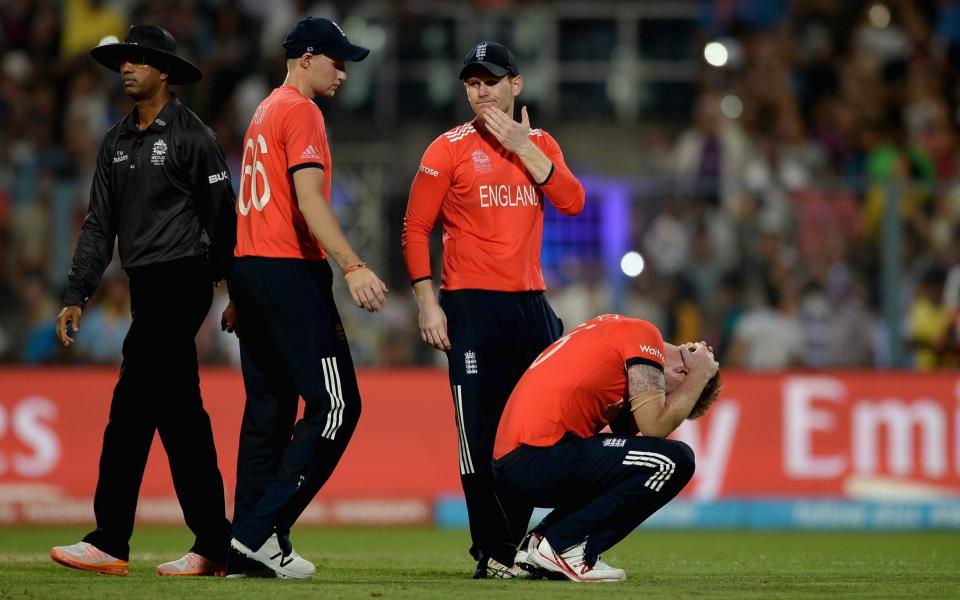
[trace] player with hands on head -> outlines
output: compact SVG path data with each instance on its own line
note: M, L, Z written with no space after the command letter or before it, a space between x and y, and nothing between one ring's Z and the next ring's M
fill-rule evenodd
M534 358L562 334L562 325L547 301L540 260L545 199L564 215L577 215L585 203L583 187L567 167L557 142L543 129L531 129L528 111L522 107L519 121L514 119L516 99L524 83L511 50L496 42L481 42L469 50L459 75L475 118L439 136L426 150L411 187L402 236L404 259L419 308L418 321L421 339L435 349L446 352L459 442L459 468L469 516L472 545L469 552L478 561L474 576L507 578L525 574L515 564L517 549L526 529L533 508L506 504L497 497L490 468L493 443L501 411L519 377ZM439 298L432 282L429 235L439 219L443 230L443 263Z
M589 320L550 346L530 365L511 395L499 424L494 452L493 471L503 499L554 509L528 534L521 567L580 582L608 582L625 580L625 572L606 563L599 557L679 493L694 473L694 454L685 443L664 439L686 419L701 417L720 394L719 365L706 343L665 344L658 329L647 321L611 314ZM599 433L609 424L612 434Z

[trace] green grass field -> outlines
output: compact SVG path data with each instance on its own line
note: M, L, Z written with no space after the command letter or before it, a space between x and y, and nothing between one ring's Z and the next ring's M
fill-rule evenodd
M682 598L960 598L960 536L956 533L764 533L730 532L637 532L604 556L605 561L627 570L626 583L589 585L558 581L470 581L473 566L466 551L467 532L424 529L367 529L339 528L295 530L293 540L300 553L317 564L317 576L309 581L202 578L160 578L154 574L155 564L181 556L191 541L184 528L139 527L132 542L131 573L125 579L65 569L48 558L50 546L76 542L85 530L65 527L32 527L28 528L0 528L0 599L57 598L136 598L299 598L313 595L334 598L454 598L491 597L560 598L596 596Z

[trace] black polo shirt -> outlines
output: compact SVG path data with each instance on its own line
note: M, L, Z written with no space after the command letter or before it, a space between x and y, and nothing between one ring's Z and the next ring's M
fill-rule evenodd
M94 292L113 254L114 240L118 242L121 265L125 269L150 265L188 257L207 256L213 282L223 278L229 270L236 238L235 199L222 149L213 131L173 96L146 131L139 131L137 108L109 130L99 150L89 206L69 273L65 305L83 306Z

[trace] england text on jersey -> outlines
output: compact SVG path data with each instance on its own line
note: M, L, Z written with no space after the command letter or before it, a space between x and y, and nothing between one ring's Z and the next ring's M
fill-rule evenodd
M553 174L544 182L535 182L518 156L502 147L497 140L470 122L459 126L438 137L426 150L411 188L402 237L404 258L411 281L430 277L429 234L439 216L443 229L443 252L442 289L481 289L499 291L532 291L545 289L540 263L543 222L543 202L546 197L562 214L575 215L583 209L584 189L567 167L557 142L545 130L531 129L530 139L554 164Z

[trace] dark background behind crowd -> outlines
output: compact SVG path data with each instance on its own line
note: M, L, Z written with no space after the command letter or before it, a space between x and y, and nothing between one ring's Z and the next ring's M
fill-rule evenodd
M243 134L255 106L284 76L280 42L290 24L306 13L338 20L352 41L372 48L369 60L351 66L337 102L323 102L335 162L333 202L355 247L392 289L386 311L373 317L340 302L358 364L382 366L443 364L443 357L419 342L415 307L400 257L399 235L407 192L421 154L433 137L471 117L456 74L463 52L480 38L503 41L516 51L526 81L520 104L528 105L533 125L553 132L588 191L588 210L572 220L548 211L543 259L551 300L568 329L597 314L614 311L652 320L673 340L707 339L718 350L722 364L750 369L907 367L919 369L956 368L960 270L960 2L951 0L743 0L579 2L476 0L471 2L244 0L7 0L0 4L0 356L4 363L117 363L130 318L125 276L115 260L86 310L76 345L67 353L56 344L53 324L61 303L68 265L86 209L95 153L106 130L131 109L116 76L94 64L87 52L106 35L124 36L130 24L159 24L174 33L185 56L200 66L204 80L177 93L220 135L237 187ZM238 363L237 342L219 331L219 313L227 300L221 288L198 344L206 363Z

